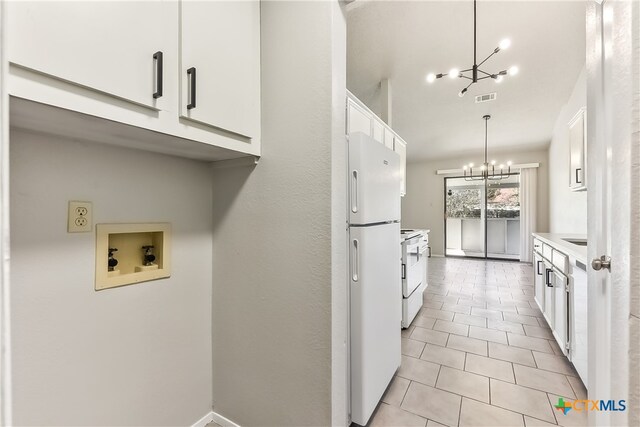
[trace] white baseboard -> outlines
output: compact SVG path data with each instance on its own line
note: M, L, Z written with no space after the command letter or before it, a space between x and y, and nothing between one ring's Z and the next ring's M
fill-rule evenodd
M215 412L212 412L213 420L215 422L221 426L224 427L241 427L240 425L219 414Z
M204 427L213 420L214 414L214 412L212 411L208 413L203 417L194 423L191 427Z

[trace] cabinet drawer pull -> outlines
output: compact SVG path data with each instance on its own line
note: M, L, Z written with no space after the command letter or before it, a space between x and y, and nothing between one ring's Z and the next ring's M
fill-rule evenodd
M157 52L152 55L156 65L156 91L153 95L154 100L163 96L163 54L162 50Z
M579 178L579 171L583 170L580 168L576 168L575 173L575 180L577 184L582 184L582 182Z
M553 285L551 282L550 276L549 273L550 273L554 270L547 268L546 267L545 276L545 282L548 287L553 287Z
M540 270L540 266L542 263L543 262L539 260L538 259L536 268L536 272L538 275L542 275L541 271Z
M189 91L190 101L187 107L188 110L196 108L196 67L192 67L187 70L187 75L190 76L190 89Z

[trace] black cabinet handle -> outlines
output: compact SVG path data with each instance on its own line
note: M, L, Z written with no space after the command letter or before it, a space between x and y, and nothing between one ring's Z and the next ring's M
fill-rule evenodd
M540 271L540 266L542 263L542 261L538 260L537 263L536 271L537 275L542 275L542 273Z
M190 101L186 108L189 110L195 108L196 108L196 67L192 67L187 70L187 75L190 76Z
M579 180L578 176L579 174L577 173L583 169L580 168L576 168L575 173L575 180L577 184L581 184L582 182L583 181Z
M163 96L163 51L159 51L153 54L153 58L156 64L156 91L153 95L154 100Z
M552 286L549 274L550 273L554 270L547 268L545 274L546 272L545 282L548 287L554 287Z

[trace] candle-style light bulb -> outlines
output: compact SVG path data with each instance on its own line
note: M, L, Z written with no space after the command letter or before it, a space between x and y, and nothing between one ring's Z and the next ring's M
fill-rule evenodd
M473 163L469 163L469 168L471 168L475 165Z

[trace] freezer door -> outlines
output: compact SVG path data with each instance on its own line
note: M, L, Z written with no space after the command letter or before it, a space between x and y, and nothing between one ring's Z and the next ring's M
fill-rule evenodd
M369 136L358 132L349 136L349 202L350 224L361 225L400 220L400 159L399 155L383 145L372 140Z
M352 421L361 425L366 425L398 367L401 359L401 302L400 269L400 232L398 222L374 226L350 228L350 315L351 399Z

